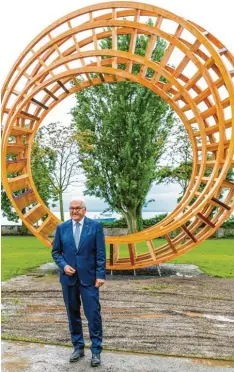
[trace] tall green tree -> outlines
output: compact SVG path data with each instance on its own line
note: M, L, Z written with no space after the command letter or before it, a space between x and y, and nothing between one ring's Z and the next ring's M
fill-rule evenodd
M148 89L135 83L129 82L119 82L115 84L104 84L86 89L76 94L76 105L71 111L73 118L73 124L77 131L76 137L79 148L79 156L86 178L86 194L102 198L108 203L109 209L120 213L126 218L129 232L134 232L142 229L142 210L147 195L156 177L156 169L172 126L175 121L174 113L165 101ZM164 53L166 46L165 40L158 38L157 42L152 54L152 60L159 62ZM135 53L144 55L150 37L143 35L137 37ZM128 50L130 41L130 35L120 35L118 39L118 50ZM103 49L111 48L111 38L107 38L100 43ZM138 73L141 66L133 64L133 73ZM152 76L152 71L147 69L147 77ZM126 65L118 65L119 68L125 69Z

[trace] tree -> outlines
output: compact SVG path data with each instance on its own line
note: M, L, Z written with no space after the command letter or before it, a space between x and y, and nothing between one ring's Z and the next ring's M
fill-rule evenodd
M36 136L32 147L31 158L31 166L33 179L38 192L45 204L49 207L53 207L57 204L54 203L59 200L61 219L64 220L63 197L63 192L67 189L69 185L77 184L77 178L80 171L78 166L79 162L77 158L77 147L73 135L72 128L63 126L61 123L51 123L49 126L40 128ZM19 218L17 214L14 211L3 188L1 193L2 201L2 206L3 216L5 216L11 221L18 222ZM22 194L25 190L21 190L13 194L15 196ZM9 177L15 177L19 174L10 174ZM11 160L15 159L11 156Z
M53 191L54 195L57 195L59 201L61 221L64 221L63 192L65 192L70 185L76 185L81 182L79 176L81 173L79 161L77 155L78 150L74 136L73 129L69 126L64 126L61 122L52 123L48 126L42 127L38 132L36 137L40 144L40 147L46 151L48 149L53 149L55 156L52 169L47 173L45 182L49 183L50 187Z
M36 135L36 137L32 146L31 157L31 163L32 175L35 185L40 196L48 208L55 207L56 203L58 200L58 196L50 181L50 175L54 170L56 162L56 158L57 156L56 152L52 147L48 146L44 146L42 147L39 140L39 136Z
M11 203L3 187L1 187L1 208L3 217L8 217L6 218L10 221L17 222L19 221L19 217L18 216L14 211L12 207Z
M156 183L161 184L178 183L181 187L181 193L178 202L181 200L186 191L191 178L193 163L193 159L192 148L190 140L187 132L182 122L178 122L178 125L174 127L168 142L167 151L165 151L163 158L163 162L166 164L158 168L157 173ZM226 179L229 181L233 182L234 178L234 171L231 167L227 174ZM212 168L207 168L204 175L205 177L209 177L212 172ZM205 186L203 183L199 188L198 192L202 192ZM213 156L208 155L211 161ZM192 202L195 200L193 198ZM222 192L221 198L223 194Z
M129 232L134 232L142 229L142 208L145 202L146 196L156 176L157 165L164 149L165 144L175 119L173 112L165 101L148 89L135 83L127 82L119 82L115 84L104 84L86 89L76 94L76 105L71 111L73 118L73 125L77 131L76 137L79 148L79 156L86 178L86 194L102 198L108 203L110 210L119 212L126 218ZM164 53L166 46L166 42L159 37L151 58L155 61L160 61ZM149 40L149 36L141 35L137 37L135 53L144 55ZM118 40L118 50L129 50L130 35L119 35ZM111 48L112 39L108 38L101 42L101 48ZM138 73L141 66L133 64L133 73ZM147 76L151 76L153 72L147 69ZM119 68L125 69L126 65L118 65Z
M188 186L192 172L193 160L192 148L190 140L187 132L183 124L178 119L176 127L174 126L170 135L165 151L161 160L161 164L157 170L156 180L156 184L161 184L178 183L181 187L181 195L178 200L179 201L184 194Z

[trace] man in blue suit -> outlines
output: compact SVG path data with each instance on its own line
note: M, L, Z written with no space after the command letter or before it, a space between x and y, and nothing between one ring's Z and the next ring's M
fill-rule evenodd
M100 354L102 350L102 330L101 307L99 301L99 287L104 284L106 276L105 270L106 262L105 243L102 225L96 221L85 217L86 207L83 200L72 200L69 207L71 219L58 225L53 243L52 254L53 259L60 269L60 282L62 286L64 300L66 307L68 317L72 343L74 347L74 351L70 358L70 362L78 361L84 354L84 341L82 327L82 322L80 313L81 299L83 306L84 312L88 322L92 353L91 366L97 366L101 363Z

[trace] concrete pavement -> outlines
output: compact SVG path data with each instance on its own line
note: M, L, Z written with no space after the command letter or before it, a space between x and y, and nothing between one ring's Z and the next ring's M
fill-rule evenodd
M105 372L166 372L170 371L177 372L229 372L234 371L234 362L230 362L201 359L193 359L161 356L157 356L146 354L137 354L122 352L113 352L103 351L101 356L102 358L102 365L95 369L90 367L90 363L91 353L89 349L85 349L85 357L78 362L74 363L69 363L69 357L72 352L72 348L66 347L25 342L3 341L2 346L2 372L71 372L86 372L90 371Z

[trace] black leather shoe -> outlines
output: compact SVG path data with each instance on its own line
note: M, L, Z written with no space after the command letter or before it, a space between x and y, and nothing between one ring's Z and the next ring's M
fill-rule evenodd
M101 363L100 353L92 353L91 365L92 367L96 367L100 365Z
M84 356L84 350L82 349L77 349L76 351L75 349L70 358L70 362L75 362L79 360L80 358Z

